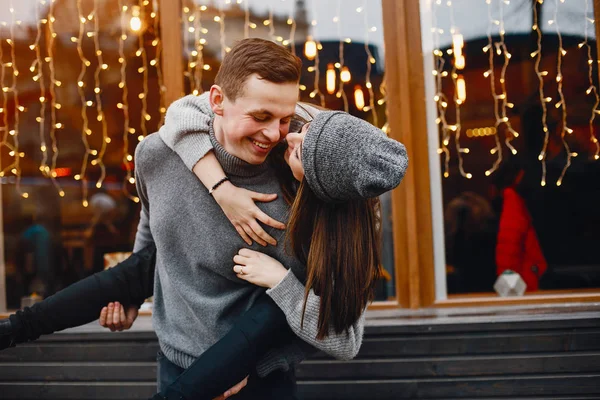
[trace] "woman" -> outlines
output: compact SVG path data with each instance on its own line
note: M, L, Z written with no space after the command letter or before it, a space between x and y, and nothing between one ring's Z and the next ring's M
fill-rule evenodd
M380 131L365 122L340 112L326 112L318 114L311 125L304 128L301 134L289 136L289 149L279 148L272 162L287 161L294 176L302 181L299 185L281 178L286 199L293 202L288 230L289 245L298 258L307 266L306 288L294 278L288 278L293 290L300 290L306 300L310 296L320 296L319 315L305 321L315 321L314 326L304 326L305 318L300 321L287 321L296 334L317 347L333 333L343 333L358 323L362 335L362 317L364 309L371 298L379 264L377 200L363 198L373 197L396 186L402 177L406 166L406 156L403 146L386 138ZM118 300L128 304L138 304L150 294L154 249L145 249L120 265L76 284L82 286L84 282L90 287L64 291L11 318L16 328L4 340L12 342L33 339L40 335L93 320L102 306L108 301ZM246 314L230 333L206 353L172 385L163 391L168 396L174 393L185 394L186 398L211 398L244 377L272 343L267 334L282 339L276 328L286 325L285 317L272 301L260 301L247 313L273 323L255 324L256 318L245 319ZM274 259L256 252L242 250L234 259L234 270L241 279L267 287L278 286L290 273ZM212 351L224 364L217 365L210 358ZM344 161L332 156L340 152L348 154ZM339 174L321 173L333 168L339 169ZM219 368L226 369L227 373L219 373ZM281 167L281 174L290 173Z

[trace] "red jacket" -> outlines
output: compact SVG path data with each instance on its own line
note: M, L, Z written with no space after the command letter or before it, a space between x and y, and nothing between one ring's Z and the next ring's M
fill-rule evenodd
M503 192L503 206L500 219L496 250L496 262L498 275L508 269L518 272L527 285L527 291L533 291L538 290L538 283L539 279L547 268L547 263L541 249L531 218L524 201L514 188L506 188Z

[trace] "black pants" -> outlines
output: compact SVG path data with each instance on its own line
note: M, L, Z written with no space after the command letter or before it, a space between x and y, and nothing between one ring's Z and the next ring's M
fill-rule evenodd
M252 372L248 379L248 383L239 393L232 397L232 400L297 400L296 389L296 382L294 369L286 372L279 370L269 374L266 378L261 378ZM166 393L171 383L178 379L186 370L172 363L159 351L157 355L157 375L158 389L160 393ZM186 397L186 399L196 399L195 397ZM202 396L198 399L211 398ZM179 397L172 396L178 400Z
M167 387L161 387L162 395L167 398L188 399L212 399L236 384L252 372L259 359L273 346L291 340L293 336L283 313L266 294L261 296L249 310L240 317L232 329L218 342L205 352L186 370L179 369L177 374L168 374L173 378ZM42 335L85 324L96 320L102 308L109 302L118 301L125 305L141 305L146 298L152 296L156 254L155 246L150 246L137 253L115 267L95 274L72 285L36 304L10 316L11 321L16 328L16 343L34 340ZM295 379L292 374L274 373L263 379L253 376L251 390L247 387L242 392L250 393L257 391L281 393L280 399L293 399L295 395Z

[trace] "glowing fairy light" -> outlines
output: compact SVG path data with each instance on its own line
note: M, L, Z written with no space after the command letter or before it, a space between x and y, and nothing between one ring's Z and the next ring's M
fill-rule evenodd
M378 116L375 107L375 97L373 89L371 80L372 62L371 62L374 58L370 50L369 45L370 42L369 33L368 14L366 6L367 4L366 0L363 0L364 20L364 26L366 30L364 47L367 57L366 65L365 84L369 94L369 104L368 108L371 112L372 116L372 121L373 125L378 126Z
M313 40L312 36L308 36L307 40L305 43L304 49L304 53L306 58L311 61L314 60L317 55L317 45L315 41Z
M355 85L354 92L355 105L357 109L362 110L365 106L365 102L364 93L361 86L359 85Z
M196 89L198 94L202 93L202 77L204 62L202 38L200 36L202 30L201 19L201 12L199 8L195 8L195 14L194 25L196 29L194 38L195 48L195 62L194 77Z
M140 76L141 74L142 88L142 92L138 93L138 98L141 102L140 121L140 129L141 133L138 137L139 140L147 135L147 129L146 124L148 115L147 108L147 100L149 88L148 87L148 63L144 40L144 35L140 33L138 36L138 49L136 52L137 57L141 58L141 67L139 67L137 71ZM145 7L144 0L140 0L139 5L141 18L145 20L146 9Z
M446 113L448 101L443 91L443 79L448 75L445 69L445 62L444 55L440 48L440 37L444 34L444 30L438 26L438 8L441 4L441 0L436 0L433 6L432 13L432 29L434 52L433 50L434 68L432 72L435 79L436 92L433 99L436 104L438 116L436 122L440 127L442 139L438 153L444 155L444 169L443 176L448 179L450 168L450 151L448 147L450 142L450 126L447 121Z
M598 107L600 104L600 96L598 92L598 88L595 86L593 76L593 70L594 60L592 56L592 48L589 42L589 34L588 30L590 26L595 24L595 20L588 17L588 15L590 8L590 1L586 0L585 13L585 35L584 42L580 43L579 46L581 48L585 46L587 50L588 66L588 78L590 86L586 91L587 95L593 94L595 101L589 121L590 142L595 146L595 152L593 157L596 161L600 159L600 143L595 133L594 124L597 115L600 111Z
M497 170L503 159L501 142L497 133L499 126L503 124L504 122L500 114L500 95L497 94L495 73L494 66L494 54L492 34L492 25L500 25L500 21L493 19L491 8L491 0L486 0L488 7L488 28L487 32L488 44L483 48L483 52L488 54L489 69L484 73L484 77L488 78L490 82L490 86L494 104L495 128L494 140L496 145L490 152L492 154L497 154L496 160L490 169L484 172L487 177Z
M56 135L56 130L62 128L62 124L58 122L56 112L61 106L57 101L56 88L61 86L62 83L56 79L56 72L54 62L54 42L57 35L54 29L55 18L54 14L55 0L51 0L48 15L48 27L49 35L47 49L48 47L48 56L46 60L47 61L50 73L50 82L49 89L51 98L51 102L50 106L51 110L51 121L49 131L51 141L51 145L53 153L51 165L46 171L49 175L52 182L59 193L63 191L62 190L56 179L56 174L55 172L59 151Z
M566 54L566 51L563 46L563 39L559 27L558 16L559 0L555 0L554 19L549 21L549 25L554 25L558 39L559 47L557 57L557 76L556 74L557 89L559 97L559 102L555 104L556 109L561 108L561 117L562 122L561 131L561 140L567 156L567 161L556 183L557 186L560 186L567 171L571 164L573 158L576 154L571 152L570 148L565 139L566 134L573 132L567 125L567 106L563 90L563 85L564 77L562 73L562 68L563 58Z
M546 186L546 154L549 138L549 129L547 123L547 115L548 117L547 104L552 98L547 98L544 92L544 78L549 72L540 70L540 67L542 59L542 32L540 26L540 19L537 5L534 5L533 9L534 13L534 20L532 30L536 32L537 38L536 44L538 49L531 53L531 57L535 58L534 69L539 82L538 87L539 97L542 114L541 121L544 134L544 143L539 155L538 158L541 162L542 168L541 186ZM544 0L536 0L541 5Z
M459 171L462 176L468 179L472 179L472 173L467 173L464 169L464 160L462 154L469 154L469 149L461 147L460 140L462 131L461 116L461 106L463 101L460 97L459 93L460 91L458 79L459 77L457 72L458 67L455 61L452 68L451 77L454 88L454 95L455 121L454 125L450 125L449 128L455 135L454 141L457 155ZM462 57L462 48L464 44L462 36L457 31L455 24L454 11L451 1L447 1L446 5L449 9L450 21L451 26L450 33L453 38L455 57L458 50L459 56ZM465 91L465 98L466 96L466 87L463 87Z
M123 134L122 138L123 142L122 159L123 164L126 170L126 175L123 181L122 190L125 195L130 199L135 201L136 197L130 194L128 187L129 180L132 176L131 162L133 158L129 151L130 120L128 96L128 89L126 80L127 76L127 58L124 50L127 37L127 31L125 27L125 22L127 18L127 6L123 6L123 0L118 0L119 8L121 11L121 33L118 44L119 51L120 77L119 87L122 95L121 102L116 106L123 111ZM87 203L87 197L83 200Z
M334 18L337 25L337 32L339 40L339 63L338 68L341 72L340 73L340 81L338 90L335 97L342 98L345 113L349 111L348 99L344 89L344 84L350 81L350 72L345 65L345 59L344 48L345 44L342 37L340 16L341 16L342 9L341 6L342 0L337 0L337 16Z
M157 127L163 126L166 112L165 97L166 88L164 86L164 82L161 59L162 49L163 44L160 35L160 18L158 0L153 0L151 17L153 20L153 30L154 38L152 42L152 46L155 47L154 59L149 63L154 66L156 70L159 89L159 110L160 120Z
M508 50L505 41L504 9L504 5L509 3L502 1L500 3L499 33L500 41L496 43L496 49L498 54L502 54L504 62L501 70L500 81L501 93L500 95L501 117L508 131L506 135L505 142L506 146L510 149L513 154L517 154L517 150L512 146L511 141L519 136L518 132L514 130L507 115L508 99L506 87L506 72L511 58L511 54Z
M290 29L289 38L287 41L288 43L286 44L286 41L284 41L284 45L288 45L289 44L292 54L296 55L295 48L295 33L296 35L297 24L292 11L291 10L287 20L287 24L290 25Z
M87 136L91 135L92 131L89 127L89 121L87 115L87 105L84 80L86 74L87 68L91 63L86 58L83 51L83 43L85 31L85 25L87 21L83 14L82 5L82 0L77 0L77 6L79 21L79 34L77 40L77 51L81 63L81 67L78 79L78 93L80 98L82 123L81 138L85 148L81 168L76 180L81 180L82 184L82 202L87 202L88 196L88 182L86 173L89 156L91 152Z
M44 96L46 88L43 72L43 59L41 53L40 43L42 36L44 23L40 17L40 3L36 1L36 8L35 6L37 34L33 48L36 54L36 59L32 67L32 72L35 73L33 80L39 82L40 96ZM48 148L45 137L45 126L46 100L40 102L40 111L39 115L36 119L39 125L40 150L42 154L42 158L39 169L44 175L46 175L48 156Z
M325 107L325 97L321 91L319 86L320 78L320 65L319 52L322 48L322 44L318 41L315 42L314 73L314 87L313 91L309 95L309 97L314 98L318 96L322 107ZM318 37L318 32L317 21L313 20L311 23L315 37ZM316 0L312 0L312 7L315 11L317 9L316 4Z
M107 123L101 96L101 86L100 75L104 65L103 56L99 41L99 33L98 2L101 0L94 0L93 5L93 12L87 17L93 24L93 33L94 49L97 60L97 64L94 75L94 80L95 86L94 90L97 116L96 117L97 121L101 124L102 135L101 146L96 158L91 161L91 165L96 165L100 167L100 176L95 187L100 188L106 176L106 169L103 161L103 157L106 151L107 145L109 143L108 136L108 130ZM93 152L92 154L96 156Z
M188 61L187 64L187 68L184 74L190 85L190 91L195 94L198 94L198 91L195 86L194 71L195 73L196 62L193 55L197 50L190 51L188 44L189 43L188 36L191 33L195 38L196 32L196 28L192 24L190 27L190 22L195 23L195 14L190 15L190 10L188 7L184 7L182 11L183 13L182 18L184 26L184 35L183 39L184 43L184 50Z
M219 16L215 17L215 21L219 23L219 28L220 28L219 32L221 51L221 59L223 59L226 53L228 48L226 44L225 18L225 14L222 1L219 4Z

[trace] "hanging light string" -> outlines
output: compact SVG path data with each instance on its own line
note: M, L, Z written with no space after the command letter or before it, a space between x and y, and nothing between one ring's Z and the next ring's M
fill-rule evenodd
M501 143L498 135L499 127L504 122L501 117L499 111L499 107L500 95L497 94L496 87L496 79L494 71L494 55L492 33L492 25L500 25L500 21L493 19L492 12L491 0L486 0L486 4L488 5L488 28L487 32L488 44L483 48L483 52L488 54L489 69L484 73L484 77L488 78L490 82L490 86L494 104L495 128L494 137L496 146L489 151L492 155L497 154L497 158L492 167L485 172L486 177L490 175L498 169L503 159Z
M363 10L364 17L365 37L365 41L364 45L366 54L367 55L366 68L365 85L368 90L369 96L369 103L368 110L364 111L371 111L373 121L373 125L378 126L378 118L375 107L375 97L371 80L372 63L374 65L376 61L371 52L369 46L370 41L369 38L369 34L372 28L369 28L368 16L367 7L367 1L363 0L362 6Z
M268 19L264 21L263 20L263 24L269 28L269 36L272 41L276 41L274 22L273 13L273 8L271 3L269 4Z
M18 81L19 71L17 67L15 49L15 36L14 29L18 22L15 18L15 11L13 5L13 1L9 1L9 9L11 16L10 35L10 39L7 39L10 49L11 60L9 65L12 69L12 81L10 89L10 92L12 92L14 105L14 122L13 129L9 131L9 135L13 137L13 146L6 146L10 149L9 156L14 157L13 162L6 170L10 169L11 173L16 176L16 189L18 193L25 198L28 198L28 193L22 191L20 187L21 174L20 163L20 158L25 154L19 151L19 131L20 113L24 111L24 107L19 104L19 94L17 86Z
M579 44L579 48L586 46L587 50L588 64L588 77L590 85L586 92L587 95L594 94L595 101L589 121L590 142L594 145L596 149L594 155L594 159L596 160L600 159L600 145L594 129L594 123L597 114L600 114L598 107L600 104L600 96L598 92L598 88L595 86L593 78L594 62L592 55L592 48L589 42L589 32L588 34L589 25L594 25L596 21L588 16L590 9L590 1L586 0L585 13L585 41Z
M433 50L434 68L432 73L435 78L436 92L434 96L434 100L436 104L438 115L436 119L436 124L440 126L442 138L441 146L438 150L438 154L444 154L444 169L443 176L448 179L450 168L449 164L450 160L450 152L448 147L450 139L450 130L446 116L446 112L448 104L448 100L443 92L443 78L447 77L448 73L444 71L445 63L444 55L440 48L440 37L445 31L438 26L438 8L441 4L441 0L436 0L432 10L432 28L434 52Z
M82 184L82 203L84 207L88 207L88 182L86 173L89 156L92 152L87 138L92 132L90 128L87 113L88 102L86 100L85 89L85 76L87 71L87 67L92 63L85 57L83 49L83 43L85 31L85 25L87 20L83 13L82 4L82 0L77 0L77 7L79 23L79 32L78 37L70 39L77 43L77 51L81 63L81 67L77 82L79 95L81 103L81 111L82 123L81 138L85 148L80 173L74 176L74 180L81 180Z
M455 118L455 124L450 126L450 130L455 133L455 137L454 141L457 154L458 164L460 174L468 179L472 179L472 174L464 171L464 160L461 154L468 154L470 149L461 147L460 140L462 128L461 123L461 105L463 100L459 96L457 63L454 61L452 68L451 74L454 90ZM449 9L451 27L450 32L454 43L454 35L458 34L455 23L454 10L452 6L452 2L449 0L446 3ZM457 48L453 51L459 50Z
M110 143L110 139L107 133L107 124L101 97L101 86L100 75L102 70L108 70L108 65L104 63L99 41L99 30L98 3L99 0L93 0L93 12L87 16L91 23L93 19L93 31L87 34L93 38L95 52L97 59L97 64L94 76L95 88L94 88L96 104L97 120L101 124L102 136L102 140L100 150L97 154L91 153L98 156L90 162L92 165L96 165L100 167L100 176L96 184L96 188L101 188L103 182L106 176L106 169L103 161L103 157L106 151L107 144Z
M500 85L502 93L500 94L501 116L503 122L509 132L505 136L505 145L509 148L513 155L517 154L517 150L512 146L511 141L519 136L518 132L514 130L507 115L507 108L513 108L514 104L508 102L506 86L506 72L512 56L508 50L505 41L504 9L504 6L510 4L510 0L500 0L499 5L500 14L499 23L499 33L500 41L496 43L496 53L499 55L503 55L504 62L501 70Z
M287 46L288 44L290 47L291 51L293 55L296 55L295 48L295 37L297 26L297 25L294 14L294 10L292 9L289 14L286 22L290 27L290 32L288 40L284 40L283 45Z
M556 109L562 108L562 113L561 140L566 152L567 158L566 163L556 183L557 186L561 186L564 177L571 164L573 157L577 156L577 153L571 152L570 148L565 138L566 134L570 134L574 131L567 126L567 106L563 90L563 84L564 78L562 72L562 66L563 58L566 54L566 51L563 47L563 42L558 23L558 14L559 0L555 0L554 19L547 22L551 25L554 25L557 35L559 44L559 48L557 60L557 72L556 79L559 98L559 102L555 104ZM565 0L560 0L562 4Z
M158 0L152 0L152 8L151 17L153 20L153 28L154 38L152 44L155 49L155 58L149 63L156 68L159 91L159 111L160 119L157 128L158 128L164 124L164 119L166 114L165 95L166 89L164 86L164 81L162 69L161 58L163 45L160 34L160 17Z
M544 90L544 77L548 75L548 71L544 71L540 70L540 67L542 59L542 32L540 26L540 20L538 10L538 8L535 4L533 8L534 14L534 22L532 28L537 34L537 49L530 54L531 57L536 59L535 62L534 67L539 83L538 87L539 93L540 104L542 111L541 121L544 134L544 143L539 155L538 158L541 162L542 168L541 186L546 186L546 154L549 138L549 129L547 123L547 114L548 116L547 104L553 99L550 97L546 97ZM543 4L543 0L536 0L540 5Z
M62 123L57 122L57 110L61 108L61 104L57 102L56 88L61 86L62 82L56 79L56 71L54 63L54 42L57 34L54 30L54 25L55 19L54 14L55 0L50 0L50 4L48 16L48 28L50 35L48 45L48 56L46 59L50 73L50 83L49 87L51 98L51 122L49 131L51 140L51 145L53 153L51 165L48 171L52 182L59 193L59 195L64 196L64 192L56 179L57 175L55 170L59 154L59 150L56 135L56 131L63 127Z
M184 15L182 17L184 25L184 31L183 40L184 50L188 61L186 70L184 73L185 78L187 79L190 85L190 92L196 95L198 94L198 90L195 87L195 81L193 76L196 63L193 57L196 51L194 48L191 52L188 45L189 41L189 34L193 34L195 36L195 26L190 26L190 22L194 23L195 15L189 15L190 11L190 7L184 6L182 10Z
M319 84L320 77L319 62L319 51L322 50L322 45L319 40L315 40L316 44L316 54L314 60L314 66L308 68L309 72L314 71L314 89L309 95L310 99L319 96L320 104L323 107L325 107L325 98L324 94L320 91ZM318 37L317 19L313 19L311 22L313 29L314 38ZM316 1L312 0L312 9L317 11Z
M195 7L194 12L194 40L195 48L194 52L196 65L194 71L195 88L197 89L196 94L199 94L203 92L202 83L202 74L204 65L203 54L203 44L205 41L201 36L202 25L201 22L201 12L199 7Z
M250 0L246 1L244 9L245 15L244 34L244 38L249 38L249 29L251 24L250 19L249 1Z
M31 72L34 73L33 80L35 82L39 82L40 94L40 113L36 120L38 122L39 126L40 150L42 154L42 158L39 169L43 175L47 176L47 171L48 167L47 163L48 157L48 150L45 138L45 115L46 109L45 88L45 84L43 72L43 60L41 54L40 43L43 30L42 26L45 22L40 17L40 5L45 4L44 0L41 2L36 2L35 10L37 31L35 42L30 48L35 52L36 58L30 69Z
M125 43L127 39L128 13L127 15L128 6L123 5L123 0L118 0L118 5L121 12L120 27L121 25L121 33L118 44L119 48L120 81L118 85L122 92L121 102L117 104L117 108L121 109L123 113L123 137L122 135L123 147L122 153L123 155L122 162L126 169L126 175L123 181L122 190L125 195L131 200L135 202L139 202L139 198L130 193L128 185L136 183L132 172L131 163L133 160L133 156L129 151L129 135L135 132L130 126L130 120L128 94L128 90L126 82L127 78L127 59L125 53Z
M144 33L141 29L138 35L138 51L136 55L141 58L141 67L138 68L138 73L142 75L142 81L143 85L142 92L137 96L141 101L140 126L141 133L138 137L138 141L140 142L148 135L146 123L152 118L147 111L147 99L149 90L148 79L148 66L147 53L145 49L144 37ZM140 18L142 21L146 21L146 8L149 3L149 0L140 0L139 4L140 8Z
M0 113L3 114L3 126L4 127L0 128L3 132L2 139L2 146L7 146L10 150L11 146L8 142L9 129L8 112L7 110L8 102L7 94L10 88L6 86L5 80L6 70L6 66L3 60L4 55L3 50L0 44L0 85L2 92L3 101L0 109ZM0 177L4 177L4 168L0 172ZM2 26L6 26L6 22L2 21Z
M222 61L227 51L225 31L225 14L223 5L222 0L219 4L219 16L215 16L214 19L215 22L219 23L220 30L219 32L220 36L221 56Z
M337 0L337 14L334 18L334 21L337 25L337 32L339 39L339 62L334 66L340 71L344 68L345 64L344 45L344 41L342 37L341 24L341 6L342 0ZM337 98L342 98L345 112L349 112L349 105L347 96L344 89L344 81L341 79L339 79L339 86L336 95ZM340 74L335 73L339 78Z

